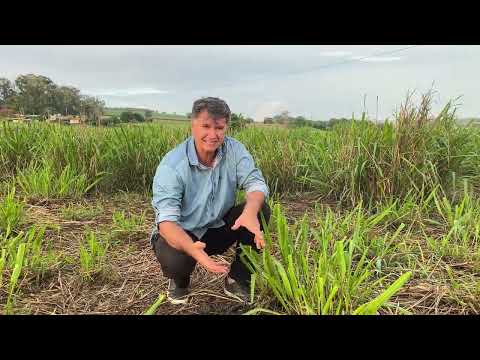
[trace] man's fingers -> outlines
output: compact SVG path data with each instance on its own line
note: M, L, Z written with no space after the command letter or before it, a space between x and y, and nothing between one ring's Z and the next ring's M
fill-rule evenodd
M225 261L221 262L214 262L215 265L218 270L223 273L228 271L229 263Z
M266 245L265 244L263 233L261 230L258 230L256 234L257 248L262 248Z
M262 237L259 241L260 243L260 247L263 248L265 247L265 242L263 238Z
M228 271L228 267L224 265L219 265L221 264L214 263L214 264L209 266L209 270L212 272L217 273L226 273Z
M260 233L256 235L254 240L255 240L256 245L257 249L260 249L264 247L265 246L265 242L263 238L263 234Z
M264 248L265 247L265 243L262 239L258 239L257 242L257 248L260 249Z
M226 273L228 270L227 262L218 262L214 261L210 259L202 264L204 268L211 272L216 273Z
M237 222L236 220L234 224L231 228L233 230L237 230L240 226L240 224L237 218Z
M228 268L224 266L223 266L219 268L218 273L226 273L228 272Z

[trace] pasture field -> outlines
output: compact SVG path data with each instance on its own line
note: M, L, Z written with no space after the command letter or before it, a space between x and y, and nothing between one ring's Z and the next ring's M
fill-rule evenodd
M454 109L448 104L436 117L430 116L430 98L424 97L420 104L404 103L392 123L378 124L362 119L338 125L328 132L307 128L290 129L271 126L252 126L230 133L249 149L267 181L272 194L269 200L273 213L266 235L267 247L260 256L245 249L244 256L250 259L254 271L251 293L256 305L245 306L223 295L221 278L197 266L192 279L193 299L181 307L163 301L167 284L148 242L154 219L151 203L151 184L156 167L165 153L189 136L189 122L160 122L104 128L67 126L41 123L23 124L0 123L0 314L416 314L479 314L480 307L480 128L458 125ZM233 254L232 250L222 256L229 261Z

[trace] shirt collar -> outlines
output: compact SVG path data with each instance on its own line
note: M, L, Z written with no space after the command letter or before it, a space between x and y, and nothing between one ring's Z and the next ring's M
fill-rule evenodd
M193 136L190 136L190 137L187 142L187 154L190 164L194 166L200 166L201 164L198 159ZM215 163L214 162L215 165L219 163L219 162L222 158L224 154L225 140L224 140L223 144L218 148Z

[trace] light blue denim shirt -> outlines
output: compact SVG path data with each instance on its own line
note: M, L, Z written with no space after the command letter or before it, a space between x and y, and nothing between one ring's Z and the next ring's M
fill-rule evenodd
M224 142L218 150L213 168L208 168L199 162L195 148L193 136L189 138L167 153L161 161L156 171L153 182L153 196L152 205L155 211L156 225L153 233L157 232L158 224L163 221L169 221L176 222L185 230L191 231L194 235L201 239L208 229L220 227L225 224L222 218L235 203L237 189L243 189L248 193L254 191L262 191L267 199L269 191L261 172L255 165L252 157L243 144L233 138L226 136Z

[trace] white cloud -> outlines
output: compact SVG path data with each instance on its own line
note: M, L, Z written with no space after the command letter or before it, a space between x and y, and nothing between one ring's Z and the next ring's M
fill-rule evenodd
M288 110L287 109L286 104L285 104L280 101L270 101L268 102L264 102L257 106L255 111L254 118L255 121L263 121L265 117L270 117L282 111Z
M359 56L352 56L351 59L354 60L358 60L364 62L388 62L397 61L403 59L403 57L389 57L373 56L369 57Z
M147 95L168 94L172 91L160 90L152 88L131 88L129 89L101 89L85 91L85 93L100 96L106 96L125 97L143 95Z

